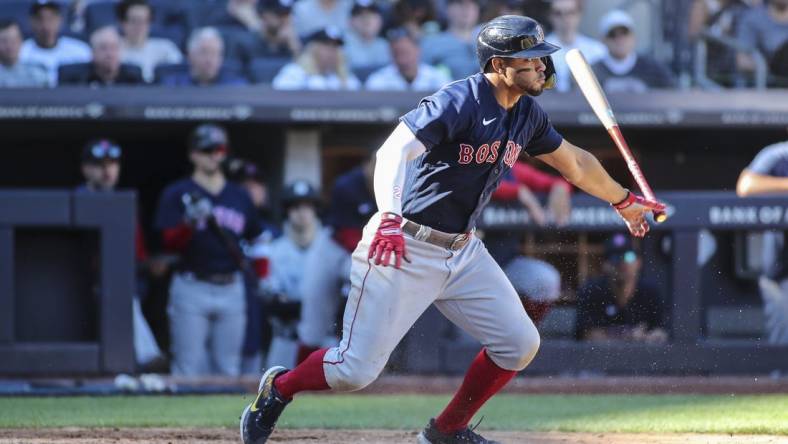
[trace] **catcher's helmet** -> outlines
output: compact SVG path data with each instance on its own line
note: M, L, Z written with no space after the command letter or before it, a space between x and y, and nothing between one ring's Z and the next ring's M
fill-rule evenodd
M528 17L515 15L503 15L495 18L483 25L477 37L476 54L483 72L490 60L495 57L533 59L534 58L541 58L546 67L544 89L550 89L555 86L556 76L555 69L550 55L561 48L544 40L544 31L538 22Z

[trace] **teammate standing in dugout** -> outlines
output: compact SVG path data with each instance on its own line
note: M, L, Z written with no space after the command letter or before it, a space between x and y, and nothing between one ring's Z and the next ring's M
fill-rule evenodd
M530 17L506 15L484 24L477 38L477 54L482 72L452 83L420 102L417 108L407 113L378 151L373 186L379 212L371 218L352 257L351 288L344 316L343 337L338 347L317 350L296 368L272 367L262 375L257 398L242 412L241 433L244 444L265 444L283 410L298 392L323 390L346 391L360 390L376 379L398 342L430 304L434 304L446 317L479 340L484 347L472 362L459 390L441 414L431 420L416 440L419 444L491 443L468 427L469 421L485 402L531 362L540 344L539 335L508 279L474 233L477 218L506 171L511 168L523 150L547 163L580 189L612 204L634 236L643 237L649 228L643 214L665 206L633 194L612 179L594 156L562 138L534 98L555 84L555 72L550 55L560 48L545 41L542 27Z

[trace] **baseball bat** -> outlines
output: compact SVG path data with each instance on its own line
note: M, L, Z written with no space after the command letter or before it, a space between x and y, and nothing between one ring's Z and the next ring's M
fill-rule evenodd
M628 168L645 197L650 200L657 201L655 196L623 136L612 109L600 84L587 61L581 52L577 48L567 51L566 61L582 92L594 112L605 128L624 158ZM653 215L656 222L664 222L667 218L667 214L663 211L654 210Z

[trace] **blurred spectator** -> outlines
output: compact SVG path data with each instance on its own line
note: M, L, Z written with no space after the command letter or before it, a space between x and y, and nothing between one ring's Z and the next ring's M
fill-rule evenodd
M77 188L77 192L84 193L111 193L117 188L121 167L122 150L119 145L109 139L96 139L88 142L83 148L81 164L81 170L85 182ZM161 370L166 361L142 312L140 300L145 295L138 291L132 301L133 334L135 357L135 361L140 371ZM135 225L135 254L138 283L144 279L143 271L161 270L158 263L150 259L145 244L139 224ZM144 285L137 285L138 289L144 288ZM98 281L93 284L98 287ZM95 254L98 255L98 246Z
M561 282L560 275L557 269L548 263L540 260L521 256L517 256L503 267L505 274L512 284L529 316L537 326L541 323L560 296L561 288Z
M403 28L389 30L388 37L394 62L372 73L365 83L365 88L371 90L395 90L436 91L451 80L444 71L439 70L421 61L421 51L417 41Z
M379 7L371 0L356 0L351 11L350 29L345 35L345 52L349 66L353 69L376 67L381 67L391 62L391 56L388 43L379 36L384 23Z
M593 341L620 340L653 343L665 343L669 337L664 329L663 304L657 286L640 276L642 261L632 242L631 237L622 233L616 233L605 242L603 270L603 275L589 280L577 290L576 339Z
M272 242L270 246L270 274L261 283L264 293L266 313L270 317L273 330L273 336L267 357L267 366L284 365L290 368L295 367L298 350L298 337L297 328L299 321L303 296L301 285L307 270L304 262L319 238L329 238L329 232L323 228L317 215L319 196L314 187L307 182L299 180L287 185L283 193L281 202L286 214L283 235Z
M50 0L38 0L31 6L30 13L31 25L33 37L24 41L20 54L20 61L31 64L41 65L47 69L50 85L53 86L57 83L58 67L65 64L84 63L91 61L91 50L87 44L79 40L65 36L60 36L62 21L60 6L58 2Z
M544 39L560 47L558 51L551 56L555 66L557 77L556 90L562 92L567 92L572 88L573 79L565 59L566 53L571 49L579 49L591 65L603 58L607 52L606 46L597 40L579 33L579 28L583 12L581 0L552 0L549 15L553 31Z
M263 0L259 7L259 14L262 26L254 45L251 49L251 57L293 57L300 53L302 45L301 41L293 25L292 16L292 0Z
M271 242L281 234L278 227L267 221L268 197L268 188L258 167L251 161L236 158L231 160L227 164L228 179L242 186L247 191L258 214L261 224L262 231L258 237L246 243L244 247L245 256L252 262L255 273L244 273L244 279L247 309L247 319L245 337L242 353L241 374L257 374L263 366L262 351L267 350L270 343L271 329L270 322L264 314L263 301L260 290L260 279L268 278Z
M221 9L217 8L215 13L206 19L205 23L210 26L225 28L225 27L234 28L255 33L260 32L263 25L257 12L258 0L228 0L225 7Z
M608 92L618 92L641 93L653 88L670 88L674 86L674 79L666 67L649 56L637 54L636 49L635 23L629 14L621 10L613 10L604 15L600 21L600 35L604 36L604 41L609 53L592 66L603 88Z
M479 71L478 60L476 56L476 44L475 39L478 32L477 25L479 21L480 8L477 0L448 0L448 4L446 9L448 24L446 31L433 35L428 35L421 40L422 58L426 63L433 65L441 65L448 69L454 79L463 78Z
M294 25L297 32L301 37L307 37L320 30L329 27L337 27L343 32L347 31L349 17L352 6L352 0L299 0L293 6L293 15Z
M398 0L393 6L392 23L394 27L398 27L405 28L415 39L420 40L426 35L434 33L440 29L436 17L435 7L431 1L415 0Z
M350 71L345 61L342 49L343 41L340 32L337 28L330 27L323 30L317 31L308 38L305 49L295 62L285 65L273 80L272 85L274 89L291 90L305 89L310 90L355 90L360 89L361 85L359 81Z
M121 63L121 39L116 29L110 25L96 30L91 35L90 40L93 56L93 62L59 66L58 85L78 85L107 86L115 84L143 84L142 72L139 67Z
M764 304L764 310L766 322L766 333L770 344L788 344L788 249L784 232L771 231L764 233L763 260L764 267L763 274L759 279L759 285ZM742 172L736 186L737 194L742 197L762 195L775 195L784 196L788 195L788 141L764 147Z
M328 222L332 229L332 235L318 237L304 261L304 269L311 271L304 275L302 286L302 302L298 332L300 343L298 354L299 363L313 352L323 347L337 345L337 332L336 323L344 300L349 290L349 283L351 256L362 236L362 230L369 219L377 210L373 189L374 155L369 155L362 164L337 178L333 186L329 211Z
M49 85L49 80L46 69L42 66L24 62L19 60L20 49L22 44L22 35L19 26L16 22L7 20L0 20L0 88L41 87Z
M691 7L688 28L688 37L693 41L701 38L705 34L724 39L735 39L738 33L738 28L742 18L750 6L745 0L694 0ZM708 76L717 82L730 87L735 84L736 62L736 50L718 42L711 40L707 42L706 53L706 61Z
M743 15L737 34L738 41L746 48L758 50L765 56L771 67L773 73L781 76L788 77L788 70L782 71L784 64L788 64L788 48L788 0L769 0L765 6L754 7ZM741 51L737 56L737 66L744 71L754 71L755 63L751 55Z
M141 67L145 81L151 83L154 79L154 68L159 65L168 64L177 64L182 63L183 57L179 49L172 41L162 38L150 37L150 32L153 10L147 0L122 0L116 7L116 13L123 33L122 48L122 62Z
M223 70L224 58L224 42L221 35L214 27L197 28L190 36L187 47L187 56L189 64L188 70L164 74L159 81L162 85L171 86L222 86L243 85L247 83L246 79Z
M240 372L241 353L246 326L246 304L241 270L247 267L239 245L242 239L255 239L261 231L256 211L248 193L238 185L227 181L221 167L226 155L229 142L225 130L217 125L202 124L192 132L189 143L189 157L194 167L193 174L166 187L161 196L154 224L162 234L163 245L168 251L180 253L181 261L171 283L168 309L173 361L173 373L180 375L219 374L237 376Z

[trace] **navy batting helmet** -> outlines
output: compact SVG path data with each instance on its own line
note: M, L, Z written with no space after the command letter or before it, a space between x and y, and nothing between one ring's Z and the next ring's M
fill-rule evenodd
M544 89L550 89L555 86L556 74L552 59L550 55L561 48L544 40L544 31L538 22L528 17L515 15L503 15L495 18L483 25L477 37L476 53L482 72L493 57L533 59L534 58L541 58L546 67Z

